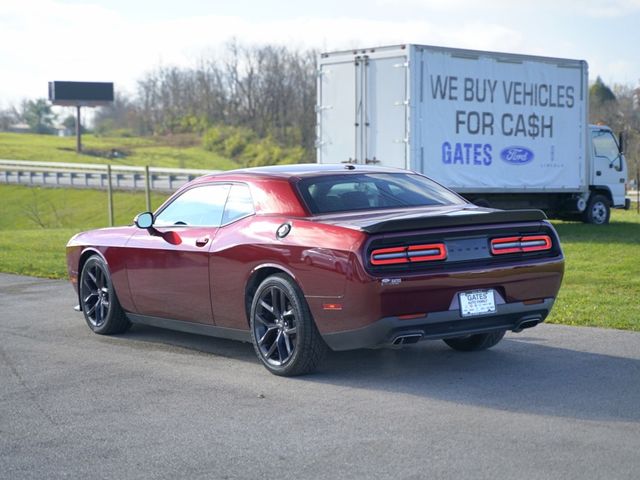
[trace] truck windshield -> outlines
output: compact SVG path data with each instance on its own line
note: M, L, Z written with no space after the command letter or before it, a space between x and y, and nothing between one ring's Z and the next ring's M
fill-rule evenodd
M341 174L321 176L301 179L297 185L300 193L311 212L317 214L362 210L444 205L465 204L464 200L456 194L421 175L404 173L363 173L361 174Z

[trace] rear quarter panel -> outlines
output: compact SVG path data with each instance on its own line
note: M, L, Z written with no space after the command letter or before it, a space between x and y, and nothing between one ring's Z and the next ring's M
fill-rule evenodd
M252 275L261 268L276 268L288 273L299 285L307 299L339 299L343 297L347 280L354 277L353 264L353 249L358 248L364 237L360 232L339 227L325 225L305 219L293 219L283 216L253 216L228 226L217 236L211 249L210 270L215 325L233 328L246 328L247 320L245 314L245 288ZM276 231L284 222L291 225L291 232L282 239L277 238Z

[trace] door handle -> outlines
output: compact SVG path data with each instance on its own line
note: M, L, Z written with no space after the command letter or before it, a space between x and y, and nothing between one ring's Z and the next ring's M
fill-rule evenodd
M209 242L210 238L209 236L204 236L206 237L203 237L196 239L195 243L197 247L203 247Z
M596 171L596 176L601 176L601 171L597 170L599 171Z

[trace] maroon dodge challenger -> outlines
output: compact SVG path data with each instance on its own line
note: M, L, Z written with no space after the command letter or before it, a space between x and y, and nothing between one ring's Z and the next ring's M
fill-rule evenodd
M564 260L557 234L542 212L535 210L502 211L478 207L422 175L403 170L351 165L293 165L239 170L203 176L182 187L155 212L139 213L132 226L96 230L75 235L67 245L68 271L88 326L97 334L119 334L135 323L252 342L259 359L273 374L291 376L314 371L327 351L411 344L423 339L442 339L453 349L465 351L488 349L500 341L507 330L518 332L546 320L562 282Z

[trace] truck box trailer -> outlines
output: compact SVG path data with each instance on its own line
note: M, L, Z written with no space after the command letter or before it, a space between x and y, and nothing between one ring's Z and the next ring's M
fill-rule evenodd
M620 143L609 127L588 124L588 67L586 61L416 45L399 45L325 53L318 58L317 159L318 163L374 164L409 169L423 173L478 204L503 208L539 207L554 215L581 215L584 220L593 223L608 223L611 207L628 208L625 192L627 168Z

